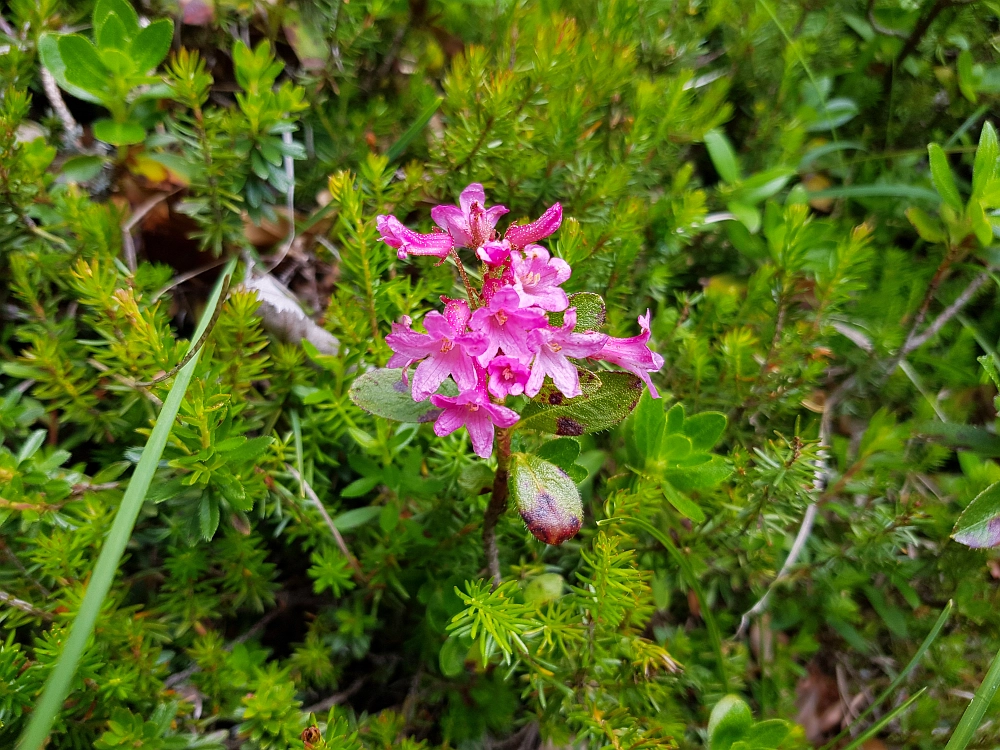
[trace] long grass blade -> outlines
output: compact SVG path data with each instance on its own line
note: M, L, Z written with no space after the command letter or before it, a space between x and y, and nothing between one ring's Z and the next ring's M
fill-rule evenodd
M833 747L856 726L866 719L874 710L893 694L918 664L926 652L938 636L949 618L953 607L953 601L949 600L931 630L906 666L882 693L852 722L851 726L845 729L832 740L824 745L822 750L827 750Z
M92 633L101 608L113 582L118 566L151 483L179 409L200 357L198 350L178 373L158 416L103 546L79 610L55 667L46 681L42 695L18 744L18 750L40 750L64 701L67 697L82 654ZM221 303L222 291L233 272L238 258L233 258L227 264L215 287L189 348L196 346L213 316L213 312Z
M652 536L664 546L680 568L687 583L695 594L701 610L701 615L705 622L716 659L719 676L725 691L729 691L729 676L721 646L721 632L709 606L700 584L688 559L673 543L668 536L643 519L634 517L623 520L628 523L638 527Z
M860 735L842 750L854 750L876 735L879 732L890 722L902 713L919 698L928 689L924 687L899 706L873 725L865 732Z
M444 101L444 97L436 97L421 113L413 123L390 148L386 155L390 163L395 161L401 156L412 141L424 128L440 107Z
M964 750L967 746L978 728L1000 685L1000 651L991 664L986 676L978 689L946 746L945 750Z

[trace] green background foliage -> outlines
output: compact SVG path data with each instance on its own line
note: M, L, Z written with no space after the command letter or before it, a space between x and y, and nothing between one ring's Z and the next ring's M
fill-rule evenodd
M1000 154L990 119L1000 103L1000 4L941 0L666 0L422 1L12 0L2 10L0 65L0 747L16 744L62 651L151 430L167 399L224 261L236 261L236 276L196 362L116 574L53 723L48 748L389 748L586 746L590 748L799 748L829 743L890 686L890 695L856 725L894 747L939 748L950 738L1000 646L1000 476L997 417ZM387 212L426 232L430 210L476 180L519 221L561 201L567 218L549 245L574 268L566 287L610 335L634 336L637 316L652 309L652 343L667 362L654 379L664 399L634 398L633 376L603 372L578 404L527 406L512 447L523 466L544 466L585 509L582 532L558 548L536 542L511 509L497 526L503 584L490 587L480 536L494 465L474 458L463 432L437 439L410 402L412 423L386 421L401 404L351 398L390 357L383 337L403 314L418 318L462 287L451 266L398 258L378 237L374 215ZM1000 742L1000 724L967 720L953 742L985 748ZM596 427L551 441L557 408ZM1000 707L985 691L975 708L995 717Z

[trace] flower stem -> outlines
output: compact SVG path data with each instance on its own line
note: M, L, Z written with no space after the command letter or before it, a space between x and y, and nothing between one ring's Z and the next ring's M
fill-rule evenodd
M495 443L498 460L490 501L484 516L483 535L484 550L494 589L501 585L501 577L498 550L496 542L496 524L507 508L508 498L508 470L510 458L511 438L511 429L499 429Z
M479 307L479 298L472 285L469 277L456 249L452 248L450 253L458 269L466 290L470 306L473 310Z

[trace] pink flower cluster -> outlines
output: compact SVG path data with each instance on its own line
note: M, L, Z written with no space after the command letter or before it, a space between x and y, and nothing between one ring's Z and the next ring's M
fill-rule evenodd
M509 226L502 240L497 236L496 223L509 210L502 206L486 207L483 186L474 182L462 192L458 206L437 205L430 213L440 230L427 234L415 233L393 216L378 215L376 222L382 238L403 260L409 255L427 255L444 259L451 254L459 264L458 247L470 248L484 264L482 289L468 289L469 301L443 298L445 312L430 311L422 322L427 333L415 331L408 316L394 325L386 340L394 353L388 364L405 370L418 362L412 378L412 396L417 402L430 398L433 405L442 409L433 429L441 437L465 425L476 453L485 458L491 455L495 426L509 427L518 421L518 413L502 404L509 395L537 396L547 376L567 399L581 395L578 369L571 360L593 359L610 361L642 378L655 398L659 397L648 373L661 369L664 358L649 349L649 312L639 318L641 334L620 340L595 331L575 332L577 315L561 285L571 276L571 266L536 243L557 230L563 217L560 204L553 205L534 223ZM436 395L438 388L450 376L458 387L458 396ZM563 312L562 325L550 325L549 312Z

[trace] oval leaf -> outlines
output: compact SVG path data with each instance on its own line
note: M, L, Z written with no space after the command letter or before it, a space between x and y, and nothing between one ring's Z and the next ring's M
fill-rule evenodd
M962 211L963 205L944 151L938 144L933 143L928 145L928 151L932 181L943 201L957 211Z
M957 521L952 536L956 541L974 549L984 549L996 547L1000 542L1000 481L988 487L975 498L966 508Z
M350 389L350 397L354 404L371 414L395 421L420 423L434 420L440 412L430 401L416 402L412 398L410 385L403 383L401 369L380 368L364 373L355 380ZM450 396L457 395L457 387L448 379L438 392Z
M516 453L511 456L508 486L517 508L529 531L537 538L547 544L558 545L571 538L578 532L582 522L583 509L579 493L575 483L561 468L532 454Z
M624 420L636 405L644 388L643 382L634 374L622 372L608 372L601 375L602 386L591 394L561 401L561 405L543 406L536 402L530 403L525 409L518 427L567 436L576 436L609 429Z

